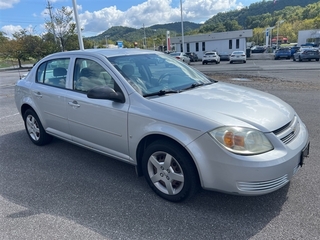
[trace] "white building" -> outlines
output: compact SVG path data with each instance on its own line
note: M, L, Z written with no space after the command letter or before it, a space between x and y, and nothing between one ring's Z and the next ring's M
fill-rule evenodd
M320 29L315 29L311 30L303 30L298 32L298 41L297 46L301 46L301 45L311 41L315 43L316 44L320 44Z
M208 51L226 52L231 53L236 50L246 51L247 42L246 44L246 38L253 36L253 32L251 28L250 30L244 30L225 32L216 32L218 33L212 32L212 33L187 36L184 36L184 49L183 47L184 52L195 52L201 60L204 53ZM181 52L182 48L182 35L177 37L171 37L171 44L175 47L175 51Z

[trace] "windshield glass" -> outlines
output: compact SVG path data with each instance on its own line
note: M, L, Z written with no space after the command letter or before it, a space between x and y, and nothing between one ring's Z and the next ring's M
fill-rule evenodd
M154 52L156 53L130 55L109 57L108 59L123 76L133 87L136 91L145 96L149 96L158 92L178 92L192 85L197 86L212 83L212 80L208 79L205 75L193 68L167 54Z

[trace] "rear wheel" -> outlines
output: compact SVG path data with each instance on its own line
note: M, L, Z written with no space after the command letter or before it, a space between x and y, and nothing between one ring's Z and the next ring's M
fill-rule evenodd
M317 58L316 61L319 61L319 58Z
M44 145L48 143L52 140L52 136L46 133L37 115L33 110L29 109L24 113L24 120L25 128L31 141L35 144L39 146L40 146Z
M164 199L174 202L180 202L194 195L198 190L200 185L197 170L191 158L181 146L176 143L160 140L149 145L145 151L142 160L142 170L147 182L154 192Z

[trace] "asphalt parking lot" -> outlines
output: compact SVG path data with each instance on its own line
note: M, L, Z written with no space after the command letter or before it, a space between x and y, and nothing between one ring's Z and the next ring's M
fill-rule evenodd
M241 240L282 239L287 240L310 239L320 239L320 115L320 63L315 61L299 63L288 60L261 60L249 59L246 64L230 64L226 62L204 66L199 62L190 65L216 79L254 88L271 93L281 98L293 106L309 129L311 148L309 157L304 165L289 184L274 193L257 197L243 197L214 192L202 191L195 197L186 202L177 204L168 202L156 196L148 186L143 178L136 178L133 166L108 158L57 139L47 146L39 147L32 144L25 132L22 119L14 105L14 83L25 71L0 71L0 240L19 239L111 239L136 240L153 239L165 240L172 239L234 239Z

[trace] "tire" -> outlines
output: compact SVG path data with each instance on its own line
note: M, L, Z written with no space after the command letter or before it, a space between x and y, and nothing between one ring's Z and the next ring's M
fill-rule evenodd
M293 61L296 61L295 57L293 57Z
M231 64L234 62L230 61L230 65Z
M246 63L246 60L244 60L243 63Z
M198 191L200 186L198 174L195 166L191 158L183 148L179 144L169 141L159 140L150 144L144 152L142 160L142 170L147 182L151 188L156 194L165 199L172 202L181 202L193 196Z
M316 61L319 61L319 58L317 58Z
M299 57L299 62L302 62L302 60L300 56Z
M29 109L24 113L24 115L23 119L24 119L25 128L30 139L35 145L42 146L49 143L52 140L52 136L46 133L37 115L33 110Z

